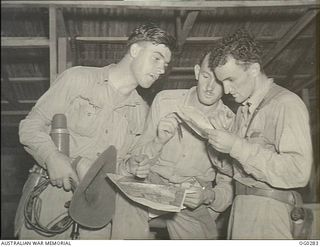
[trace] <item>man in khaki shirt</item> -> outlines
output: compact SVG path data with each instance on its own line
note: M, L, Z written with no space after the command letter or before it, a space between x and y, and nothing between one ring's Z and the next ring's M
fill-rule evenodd
M290 218L291 209L298 203L296 195L293 189L306 186L309 180L312 162L312 146L310 134L308 110L301 99L290 91L275 84L272 79L266 76L262 68L260 48L254 39L241 29L234 34L223 39L214 49L210 66L219 80L223 83L225 94L231 94L236 102L242 104L237 111L235 122L231 126L231 131L224 130L231 122L222 121L218 118L211 120L215 126L219 125L220 129L210 131L209 141L213 148L223 153L221 162L218 166L219 170L235 178L235 192L236 196L233 205L229 225L229 238L236 239L292 239L292 222ZM231 167L223 158L226 153L234 159ZM215 164L219 163L214 156Z
M190 89L172 90L162 91L155 97L147 118L146 128L133 153L137 155L143 154L151 158L157 157L157 163L152 165L149 170L139 176L145 177L153 183L173 185L184 188L188 191L184 203L185 209L178 213L165 213L159 217L164 219L171 239L216 239L218 235L215 220L220 212L224 211L232 202L233 192L230 178L216 171L213 167L207 154L206 141L184 126L179 124L173 112L178 112L179 107L192 106L209 118L218 113L231 118L234 115L230 109L224 105L221 99L223 93L222 85L218 84L213 73L208 66L211 55L210 51L201 60L200 64L194 67L197 86ZM148 238L149 229L148 222L148 209L132 202L123 200L123 206L116 208L115 216L113 222L113 238L118 239L124 236L129 239L136 238ZM128 174L136 174L135 169L139 167L140 156L134 156L126 162Z
M76 183L80 182L92 164L102 152L112 145L117 148L118 170L121 174L123 162L128 152L134 145L142 132L148 108L146 104L136 91L138 85L144 88L149 88L164 72L171 59L171 50L174 46L174 38L154 24L146 24L138 27L133 31L128 40L128 51L119 63L100 68L78 66L67 70L58 77L54 84L38 101L32 110L25 119L21 121L19 131L20 140L30 154L35 158L38 163L32 171L36 172L44 168L51 183L40 196L42 203L39 214L40 223L45 226L67 215L67 210L63 205L72 198L71 187L71 179ZM58 113L66 114L70 139L70 158L59 152L49 135L52 117ZM23 214L23 206L16 216L16 233L20 239L70 239L70 228L63 233L50 236L42 232L37 231L31 226L25 224ZM80 239L110 239L110 224L106 227L97 231L80 228ZM70 165L73 160L80 155L81 159L75 172Z

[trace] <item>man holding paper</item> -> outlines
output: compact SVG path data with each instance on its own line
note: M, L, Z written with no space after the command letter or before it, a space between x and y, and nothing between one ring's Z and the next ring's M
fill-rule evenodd
M196 64L194 68L197 86L190 89L170 90L160 92L154 100L147 119L146 128L130 159L126 162L128 175L134 175L141 178L145 178L152 183L177 186L186 189L187 193L184 203L185 208L178 213L164 213L160 217L165 218L168 231L171 239L217 239L217 234L215 220L219 214L225 210L231 203L233 196L231 178L216 172L207 154L207 143L205 138L182 123L176 113L180 114L183 109L190 108L208 118L212 117L217 114L222 115L226 118L233 118L233 112L220 101L223 93L222 85L218 84L213 73L208 65L211 54L209 51L201 60L200 65ZM127 205L127 210L116 210L113 220L113 238L148 238L149 228L148 223L149 217L148 208L128 201L122 202ZM157 159L150 167L150 163L142 162L143 156L147 156L151 159ZM121 228L121 232L116 231Z
M236 102L242 104L238 109L234 123L230 131L218 127L219 122L224 122L217 119L212 119L218 129L209 131L209 142L212 147L233 160L228 170L226 161L218 168L234 177L235 183L235 199L233 203L229 226L229 238L234 239L291 239L295 237L295 220L292 216L293 209L302 207L301 197L294 189L306 186L309 180L312 163L312 144L310 134L308 111L302 100L298 96L286 89L274 83L263 71L261 59L262 55L260 45L244 30L239 30L234 34L225 37L220 41L212 52L215 54L210 62L210 66L219 80L223 83L225 94L231 94Z

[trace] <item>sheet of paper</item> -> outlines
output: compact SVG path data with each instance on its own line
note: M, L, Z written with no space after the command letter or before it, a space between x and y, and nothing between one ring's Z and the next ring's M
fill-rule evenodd
M185 123L194 131L199 135L204 138L207 138L207 129L214 129L213 125L212 125L208 119L202 112L191 106L183 106L179 108L179 109L176 113L181 120Z
M186 193L185 189L179 188L174 186L154 184L148 183L143 180L135 179L134 177L124 176L110 173L106 173L109 179L129 198L134 201L141 204L154 209L163 211L174 212L180 212L184 208L183 204L185 197Z

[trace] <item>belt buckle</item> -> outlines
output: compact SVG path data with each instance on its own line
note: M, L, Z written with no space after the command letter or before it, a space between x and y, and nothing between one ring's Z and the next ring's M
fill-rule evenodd
M290 192L288 196L288 200L289 204L293 205L294 207L296 204L297 203L295 198L292 192Z

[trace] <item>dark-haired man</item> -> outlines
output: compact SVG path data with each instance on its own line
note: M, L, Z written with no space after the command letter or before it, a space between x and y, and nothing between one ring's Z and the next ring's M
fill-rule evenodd
M118 158L118 169L121 173L123 159L128 151L136 142L143 129L148 107L135 90L138 85L144 88L149 88L164 72L171 59L171 51L175 43L174 39L169 34L153 24L146 24L136 28L128 38L128 50L124 57L118 63L101 68L79 66L68 69L58 77L53 86L40 98L35 106L25 119L21 121L19 132L20 140L30 154L37 160L38 164L33 170L37 172L44 169L49 177L51 183L40 196L42 203L39 220L45 226L67 214L67 209L63 206L71 197L71 179L77 183L82 179L92 164L102 152L111 145L116 146ZM49 133L52 117L57 113L66 114L70 136L70 158L59 152L50 137ZM49 238L46 234L38 233L33 227L23 224L21 217L17 221L17 233L21 239L38 239ZM80 228L80 239L110 239L110 224L106 227L97 231ZM70 229L64 232L51 237L57 239L70 239ZM77 156L82 156L76 171L71 168L70 164Z
M220 125L220 129L210 131L209 140L213 148L223 153L228 154L233 158L232 168L223 161L218 168L235 179L235 192L236 196L233 205L229 225L229 237L233 239L292 239L290 214L293 207L297 205L299 197L292 189L306 186L309 179L312 162L312 147L310 135L308 111L302 100L298 96L286 89L275 84L272 78L268 78L263 71L261 63L261 49L254 39L242 29L234 34L223 39L214 49L210 65L218 79L223 83L225 93L232 95L235 101L242 104L237 111L236 118L231 132L224 130L221 119L215 119L214 126ZM224 127L230 127L226 123Z
M208 117L218 114L232 120L234 114L221 100L223 93L222 85L218 83L212 71L208 65L211 54L210 52L204 55L199 64L195 65L194 70L197 86L190 89L168 90L162 91L155 97L148 115L145 131L133 151L133 155L126 164L128 173L158 184L171 185L188 190L184 203L185 208L178 213L168 213L159 217L165 220L170 239L218 239L218 234L215 221L219 214L225 210L232 202L233 192L230 178L216 171L213 167L207 154L206 140L200 137L189 129L182 125L178 125L178 121L173 113L179 111L179 107L193 107ZM135 238L144 239L149 237L149 230L148 221L149 217L147 208L123 199L124 208L117 207L113 223L113 238L118 239L131 239ZM157 158L157 162L143 173L138 170L140 162L139 155L145 155L153 159Z

